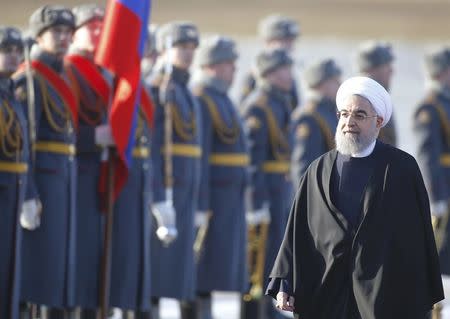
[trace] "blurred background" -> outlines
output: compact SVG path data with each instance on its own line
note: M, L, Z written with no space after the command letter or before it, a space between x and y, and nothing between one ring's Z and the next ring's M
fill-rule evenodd
M314 60L326 57L334 57L343 69L345 78L355 73L353 63L356 47L362 41L370 39L387 40L392 44L396 59L394 64L395 72L391 91L395 104L395 113L397 117L400 148L413 153L414 148L410 139L412 111L424 93L425 85L425 76L423 66L423 56L424 52L440 44L450 44L450 0L257 0L153 0L151 18L152 23L160 24L173 20L186 20L196 23L203 35L219 33L234 37L238 42L240 53L237 76L231 94L236 101L243 77L249 71L254 57L262 47L262 40L257 37L257 25L259 20L269 14L278 13L287 15L295 19L300 23L301 35L296 45L296 67L295 71L301 86L302 69ZM49 2L44 0L1 0L0 24L26 28L29 15L38 7ZM86 2L79 0L62 0L51 2L71 6ZM106 0L93 2L106 5Z
M296 63L295 72L301 86L302 72L305 66L318 58L333 57L344 70L343 78L355 74L354 57L358 44L365 40L372 39L389 41L392 45L395 56L393 81L391 91L395 106L394 111L397 120L400 148L414 154L414 144L411 135L412 125L412 114L424 93L426 86L423 58L424 52L442 44L450 44L450 0L270 0L153 0L151 16L151 22L159 24L174 20L185 20L195 22L204 36L217 33L233 36L237 41L240 53L237 76L231 93L236 102L243 78L250 70L254 57L262 47L262 40L257 37L257 27L259 20L269 14L280 13L292 17L300 23L301 35L296 44L295 57ZM0 0L0 24L26 28L29 15L38 7L49 2L44 0ZM217 294L214 312L218 319L237 318L239 309L237 296L226 294ZM170 319L178 317L178 309L175 303L166 299L162 304L163 318ZM71 6L87 2L78 0L62 0L55 3ZM94 2L105 5L105 0ZM301 94L305 101L305 91ZM450 318L448 312L444 318Z

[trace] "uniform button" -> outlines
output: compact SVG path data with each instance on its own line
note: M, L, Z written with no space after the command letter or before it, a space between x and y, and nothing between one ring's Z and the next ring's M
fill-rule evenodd
M148 163L144 163L142 167L144 171L145 170L148 170L149 168L149 164Z
M74 156L70 155L72 156L69 156L69 160L71 163L74 159Z
M22 185L22 179L19 179L18 182L19 185Z
M147 137L143 136L140 138L140 140L142 143L146 143L147 141Z

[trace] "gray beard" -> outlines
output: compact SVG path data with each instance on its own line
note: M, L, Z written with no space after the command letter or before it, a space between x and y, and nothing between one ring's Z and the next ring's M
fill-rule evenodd
M378 131L375 126L371 131L366 134L352 135L346 135L338 128L336 132L335 137L336 148L338 152L344 155L349 155L349 156L360 153L371 145L376 139L378 135Z

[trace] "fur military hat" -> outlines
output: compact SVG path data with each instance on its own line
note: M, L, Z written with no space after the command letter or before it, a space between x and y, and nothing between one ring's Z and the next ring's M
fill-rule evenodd
M11 27L6 27L0 26L0 48L4 48L11 45L16 45L21 48L23 48L23 45L21 33L18 29Z
M197 47L199 43L199 32L196 26L189 22L173 22L164 25L158 29L157 36L157 48L160 53L165 50L168 43L172 46L182 43L193 42Z
M45 5L36 10L30 17L29 22L29 28L31 33L33 37L37 37L43 32L49 28L53 26L60 25L65 25L71 27L73 30L75 27L75 19L73 14L70 9L62 6L56 5Z
M269 50L261 52L256 58L256 70L259 76L263 77L281 67L288 65L292 65L293 61L286 51L281 49L276 49L274 50Z
M105 11L103 7L99 5L95 4L82 4L84 5L77 6L72 9L72 13L74 14L75 18L75 27L78 28L89 22L93 20L103 20L105 15Z
M317 86L327 80L336 76L341 76L342 72L341 68L338 66L334 60L329 58L330 59L326 59L320 60L311 64L305 71L305 80L308 87L313 88Z
M449 68L450 68L450 47L441 47L431 51L426 54L425 59L425 66L428 73L432 78L438 76Z
M394 56L392 52L392 48L390 44L385 42L373 41L364 42L359 46L356 57L356 66L359 72L365 72L371 69L385 64L390 63L394 60Z
M213 36L203 41L199 48L197 55L198 62L201 66L212 65L227 61L233 61L237 59L238 55L236 51L236 46L234 41L230 38L222 36Z
M258 30L259 34L264 40L268 40L288 38L294 38L298 37L300 33L300 29L298 23L294 20L288 17L280 15L270 15L260 21Z

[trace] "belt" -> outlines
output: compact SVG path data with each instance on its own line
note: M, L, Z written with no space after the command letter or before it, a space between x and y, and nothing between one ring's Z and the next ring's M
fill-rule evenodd
M210 155L209 159L209 163L213 165L224 166L229 166L244 167L249 165L250 161L249 157L247 154L239 153L214 153Z
M172 144L171 148L172 152L172 155L187 157L199 158L201 156L202 152L201 148L197 145L189 144ZM163 148L163 152L165 152L167 148Z
M67 155L76 155L76 148L74 144L69 144L60 142L46 141L37 141L34 146L34 150L38 152L47 152L60 154Z
M262 168L263 172L269 173L273 173L284 174L288 173L290 169L290 162L286 161L267 161L262 164Z
M139 147L136 147L133 149L132 156L136 158L148 158L150 155L150 150L148 147L144 147L143 146Z
M445 167L450 167L450 154L446 153L448 154L444 154L440 156L440 164Z
M0 172L19 173L23 173L27 172L28 168L28 167L27 163L19 162L14 162L0 161Z

